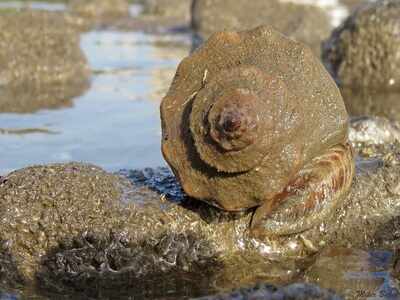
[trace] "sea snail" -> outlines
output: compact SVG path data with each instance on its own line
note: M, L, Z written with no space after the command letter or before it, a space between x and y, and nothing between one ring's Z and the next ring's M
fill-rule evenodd
M324 218L335 210L350 188L354 172L353 152L348 140L348 116L338 88L327 72L308 47L284 36L269 27L262 26L249 31L216 33L200 48L181 62L168 92L161 104L162 134L162 152L187 195L228 211L238 211L255 208L251 226L252 231L272 236L290 235L304 231L321 223Z

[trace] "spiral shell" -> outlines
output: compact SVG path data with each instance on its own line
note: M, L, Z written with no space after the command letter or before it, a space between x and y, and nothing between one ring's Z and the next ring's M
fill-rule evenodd
M230 173L249 171L258 165L270 150L269 143L272 137L276 124L275 119L282 117L283 105L287 96L286 89L283 82L264 73L257 68L252 67L238 67L232 70L222 71L217 77L198 93L192 107L190 119L190 128L196 149L202 160L219 171ZM275 115L270 114L269 111L277 111Z
M250 31L238 32L224 32L215 34L200 48L181 62L171 86L161 105L162 132L162 153L188 195L227 210L241 210L256 206L282 191L303 166L328 149L347 140L347 114L338 89L324 68L307 47L280 34L272 29L263 26Z

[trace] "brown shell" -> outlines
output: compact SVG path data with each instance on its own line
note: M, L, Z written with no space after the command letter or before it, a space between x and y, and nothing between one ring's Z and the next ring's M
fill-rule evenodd
M344 143L347 139L347 127L348 117L339 91L328 73L307 47L280 34L272 29L263 26L250 31L216 33L200 48L181 62L169 91L161 105L162 131L162 149L164 156L188 195L228 210L240 210L256 206L283 190L288 183L308 162L336 144Z

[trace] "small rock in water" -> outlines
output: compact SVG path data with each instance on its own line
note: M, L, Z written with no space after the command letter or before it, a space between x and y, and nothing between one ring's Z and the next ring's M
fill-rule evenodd
M321 52L320 47L321 41L328 37L331 29L329 18L325 11L316 6L282 2L275 0L210 0L194 0L192 7L192 26L196 33L198 38L202 41L206 40L212 33L223 30L236 31L251 29L260 25L268 25L288 36L304 43L310 46L318 58Z
M0 31L0 87L18 87L22 89L36 88L45 85L54 85L61 87L77 84L79 85L89 77L90 71L87 61L80 47L80 41L79 34L66 20L63 16L57 13L38 11L24 11L20 12L0 13L0 28L8 28Z
M341 91L347 110L351 116L366 116L366 115L383 117L400 122L400 93L395 91L387 92L371 91L368 87L360 89L355 89L342 87Z
M77 15L90 20L93 22L101 22L101 20L114 19L125 17L129 16L129 2L125 0L72 0L68 2L68 8L70 12Z
M157 16L162 17L168 17L178 19L185 22L189 21L190 17L190 9L192 1L190 0L145 0L144 2L143 13L149 15Z
M364 88L381 91L390 90L400 90L400 58L398 54L400 50L399 35L400 20L398 16L400 15L400 2L397 0L379 0L373 3L368 3L361 6L356 10L346 19L342 25L333 32L329 40L324 44L323 51L323 60L328 70L341 86L356 88Z
M0 112L23 113L30 113L42 109L49 109L72 106L72 98L81 95L89 86L90 71L87 60L80 48L80 40L79 35L67 14L55 12L33 11L0 13L0 28L8 28L0 32Z

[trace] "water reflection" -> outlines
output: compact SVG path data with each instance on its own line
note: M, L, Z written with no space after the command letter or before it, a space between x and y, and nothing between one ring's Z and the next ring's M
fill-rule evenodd
M0 9L8 9L12 8L17 9L33 9L37 10L56 11L63 11L66 9L66 5L64 3L60 3L38 2L32 1L27 2L23 1L1 1L0 4Z
M11 99L7 102L15 102L17 98L21 103L12 109L4 102L2 110L8 112L0 114L0 138L2 145L0 149L0 175L28 165L76 160L94 163L112 171L124 168L140 168L164 165L164 161L160 152L160 135L159 102L171 81L178 63L188 52L187 36L156 36L130 32L98 31L82 35L81 44L93 71L90 90L78 97L73 95L63 102L48 96L43 96L42 100L54 99L45 105L30 107L34 102L27 91L27 95L15 97L11 94L5 94L4 98ZM16 114L23 112L30 114Z
M0 113L33 113L42 109L56 109L72 107L73 103L72 99L81 95L89 88L89 83L88 78L81 78L81 81L72 84L60 85L43 85L39 87L36 86L0 87Z

